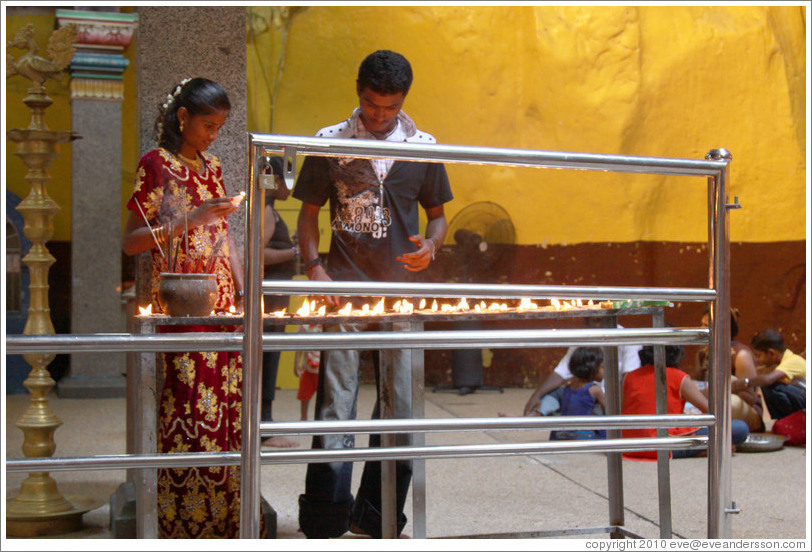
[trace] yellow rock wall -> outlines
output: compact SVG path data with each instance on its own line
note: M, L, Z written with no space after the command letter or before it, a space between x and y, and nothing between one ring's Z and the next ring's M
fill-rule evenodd
M354 83L359 62L371 51L384 47L401 52L412 62L416 78L404 108L423 129L452 144L702 159L710 149L723 147L732 152L730 200L737 195L744 208L731 213L732 241L761 242L805 239L806 171L806 7L546 7L306 7L292 14L284 8L250 7L252 29L249 33L249 131L307 135L347 117L357 102ZM449 218L474 201L494 201L507 209L516 227L519 244L652 241L704 242L707 238L707 187L704 179L461 165L452 165L449 170L456 199L446 208ZM287 204L290 218L298 206L291 199Z

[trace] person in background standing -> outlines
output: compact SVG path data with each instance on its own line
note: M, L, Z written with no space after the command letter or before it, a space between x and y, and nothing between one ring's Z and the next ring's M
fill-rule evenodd
M286 280L292 279L296 271L296 260L299 255L299 249L291 238L286 224L275 208L276 200L285 201L290 195L291 191L286 185L282 177L283 157L276 156L267 158L267 165L272 172L275 184L274 189L265 191L264 233L264 270L263 279ZM274 401L280 356L280 351L263 352L261 415L261 422L273 422L272 407ZM289 307L289 295L264 295L263 299L264 313L272 313ZM284 436L277 435L269 437L262 441L262 446L286 448L299 447L298 443ZM263 332L285 332L284 324L275 324L270 320L265 320Z

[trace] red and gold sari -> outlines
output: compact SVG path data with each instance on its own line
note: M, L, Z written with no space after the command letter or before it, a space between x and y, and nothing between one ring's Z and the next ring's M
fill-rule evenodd
M242 375L242 360L240 352L163 353L164 380L159 407L158 451L162 453L218 451L237 451L241 449ZM240 490L239 467L235 466L158 469L158 510L159 536L163 538L239 538ZM127 207L141 217L137 201L153 228L173 215L182 220L184 210L189 213L207 198L226 196L219 159L204 152L204 166L200 174L188 168L166 149L156 149L144 155L139 164L134 192ZM208 259L218 240L224 238L212 270L217 274L218 292L215 312L226 312L234 303L234 286L229 258L228 221L222 218L215 223L190 229L188 239L180 245L179 262L201 258ZM157 296L160 272L165 270L164 258L157 248L152 248L152 300L154 313L160 311ZM160 332L234 331L234 326L187 326L159 326Z

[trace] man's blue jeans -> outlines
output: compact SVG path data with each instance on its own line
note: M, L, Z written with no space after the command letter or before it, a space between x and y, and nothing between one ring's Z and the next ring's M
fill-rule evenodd
M307 538L333 538L341 536L350 529L381 538L381 462L366 462L355 501L351 492L352 462L328 463L310 463L307 468L305 492L299 499L299 524ZM357 402L361 371L361 352L356 350L323 350L315 408L317 420L351 420L356 418ZM396 391L394 403L394 418L411 418L411 354L423 354L423 350L383 350L372 352L377 385L379 382L379 370L390 365ZM398 534L407 523L403 511L412 473L410 461L396 461L396 485ZM355 436L350 434L314 436L312 449L334 449L355 448ZM323 332L358 332L369 328L362 324L326 325ZM412 440L408 434L395 436L395 446L408 446ZM380 447L380 435L370 435L369 447ZM376 420L380 415L380 405L378 399L371 417Z

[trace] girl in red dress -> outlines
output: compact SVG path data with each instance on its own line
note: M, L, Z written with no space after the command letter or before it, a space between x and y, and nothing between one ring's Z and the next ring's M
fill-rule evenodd
M215 141L231 110L228 96L220 85L206 78L184 79L167 97L156 120L158 147L144 155L139 163L133 195L127 204L129 211L123 238L123 251L130 256L149 250L153 262L151 284L153 312L159 310L157 294L161 272L199 272L211 261L210 270L217 275L218 296L214 310L223 313L237 307L243 284L242 266L228 230L227 216L238 208L239 200L227 197L219 159L205 151ZM242 361L240 352L163 353L164 380L159 409L158 453L241 450ZM159 537L166 538L239 538L239 466L216 466L207 468L158 469L158 509ZM187 326L158 326L161 332L235 331L235 326ZM177 260L168 266L169 250L177 250Z

